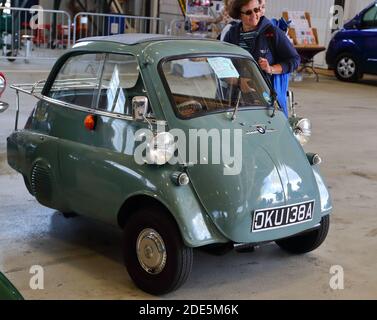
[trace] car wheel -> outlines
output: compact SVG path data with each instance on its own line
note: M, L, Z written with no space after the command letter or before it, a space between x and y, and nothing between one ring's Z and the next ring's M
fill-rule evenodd
M183 242L179 229L170 214L159 208L153 207L148 207L140 210L134 213L128 220L124 229L124 250L125 264L130 276L136 285L145 292L158 295L167 293L175 290L183 284L186 280L191 271L193 258L193 249L186 246Z
M12 51L8 51L6 54L6 56L9 58L7 58L9 62L14 62L16 60L13 56L13 52ZM17 56L17 54L14 55Z
M73 212L61 212L64 218L68 219L77 217L78 215L77 213Z
M338 79L342 81L346 81L351 82L358 81L362 76L362 74L359 67L359 63L357 59L353 56L349 54L341 54L337 59L336 61L335 74Z
M303 254L314 250L320 246L324 241L328 233L330 222L329 214L322 218L321 225L318 229L296 236L276 241L277 244L284 250L291 253L296 254Z
M33 192L31 188L31 186L28 179L27 180L27 176L23 174L24 183L29 193L33 196L34 196Z

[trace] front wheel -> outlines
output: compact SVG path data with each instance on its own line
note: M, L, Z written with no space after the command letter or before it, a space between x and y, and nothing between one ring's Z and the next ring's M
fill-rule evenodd
M312 251L316 249L323 243L327 236L329 228L330 222L329 214L328 216L323 217L321 222L321 226L317 229L300 235L276 241L277 244L284 250L291 253L296 254L303 254Z
M125 262L129 275L137 286L145 292L158 295L167 293L175 290L183 284L186 280L191 271L193 258L193 249L188 247L183 243L181 235L175 222L169 213L159 208L149 207L140 210L132 214L125 226L124 249Z
M358 81L362 76L358 60L353 56L349 54L345 53L338 56L336 63L335 74L338 79L342 81L353 82Z

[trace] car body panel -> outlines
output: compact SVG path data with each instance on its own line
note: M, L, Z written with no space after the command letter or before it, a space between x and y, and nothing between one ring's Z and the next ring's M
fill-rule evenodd
M7 278L0 271L0 300L23 300L22 296L19 292Z
M216 114L189 120L180 123L179 127L187 130L204 128L208 122L217 123L215 127L221 130L228 129L238 129L243 131L242 148L242 169L238 175L224 175L225 165L223 161L217 165L198 164L187 169L198 196L217 227L229 238L235 242L251 242L266 241L276 237L283 237L301 232L318 224L322 216L317 182L305 154L292 134L292 130L282 113L266 121L266 110L254 110L252 111L239 111L237 121L232 122L223 114ZM314 217L312 221L278 230L273 234L269 232L254 233L250 232L252 218L255 210L292 205L313 199L316 203ZM262 124L266 125L266 134L255 133L252 128ZM208 154L208 162L212 163L212 155Z

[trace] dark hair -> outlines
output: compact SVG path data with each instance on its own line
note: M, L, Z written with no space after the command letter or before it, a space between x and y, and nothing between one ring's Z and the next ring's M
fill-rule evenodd
M235 19L239 20L241 17L241 8L249 3L255 0L233 0L230 7L229 14L233 19ZM259 0L258 1L259 3Z

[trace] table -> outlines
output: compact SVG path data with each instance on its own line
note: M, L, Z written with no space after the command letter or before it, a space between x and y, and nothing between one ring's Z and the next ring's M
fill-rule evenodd
M305 70L310 70L314 73L316 77L316 81L319 82L319 76L317 72L315 71L314 66L314 56L319 53L326 50L327 49L323 46L306 46L298 45L294 47L297 51L301 58L301 66L298 70L297 72L301 72Z

